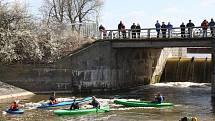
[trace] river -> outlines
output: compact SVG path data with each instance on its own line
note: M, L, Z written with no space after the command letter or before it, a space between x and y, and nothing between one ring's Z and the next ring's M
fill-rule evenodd
M2 113L0 115L0 121L177 121L181 118L185 116L192 117L197 117L199 121L215 121L215 107L212 102L211 95L211 88L209 83L202 83L180 82L169 82L167 83L160 83L152 85L142 86L132 89L126 92L117 92L110 94L94 94L99 98L110 99L109 101L111 108L110 112L104 113L93 114L73 116L57 116L53 114L53 109L26 109L24 114L20 115L14 115L4 114L4 110L8 103L4 102L0 102L0 109ZM165 96L165 101L174 103L174 107L170 108L129 108L121 106L115 105L112 103L113 101L112 97L119 97L127 99L135 99L148 100L152 100L156 92L159 92ZM25 104L31 102L37 102L41 100L45 100L50 96L46 95L37 95L23 99L20 103L24 105ZM70 97L73 95L60 95L57 97Z

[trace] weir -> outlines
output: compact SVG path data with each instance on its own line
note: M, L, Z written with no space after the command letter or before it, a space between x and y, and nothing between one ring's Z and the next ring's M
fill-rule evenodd
M166 63L164 70L161 77L160 82L187 82L204 83L210 83L211 81L211 59L207 58L187 58L173 57L175 58L170 58Z
M183 57L184 53L183 48L190 47L212 47L212 58L213 68L211 76L212 90L212 96L215 96L215 82L214 84L215 76L214 66L215 48L215 41L213 37L202 38L201 36L195 34L194 30L191 38L180 38L180 28L173 28L173 30L168 38L154 38L156 37L155 29L141 29L140 38L133 38L130 36L131 30L127 30L127 39L117 35L118 30L108 30L107 32L109 36L105 37L98 37L100 38L89 46L69 55L54 63L49 65L15 65L12 67L2 67L0 74L2 81L34 92L49 91L69 91L73 92L88 91L110 91L129 88L145 84L155 83L159 81L168 57L176 56L177 57ZM182 48L174 52L174 47ZM198 26L196 30L199 30Z

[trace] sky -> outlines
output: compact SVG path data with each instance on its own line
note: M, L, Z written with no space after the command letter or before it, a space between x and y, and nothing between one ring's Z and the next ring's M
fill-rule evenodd
M154 27L156 20L159 20L160 24L162 22L168 23L169 22L175 27L179 27L182 22L187 23L190 18L196 26L200 26L201 22L205 19L209 20L214 17L215 18L214 10L215 4L215 0L104 0L104 5L101 12L101 18L99 19L99 23L103 25L107 29L117 29L117 28L119 21L121 21L125 24L126 28L130 28L133 22L134 23L139 23L141 26L141 28L154 28ZM27 1L27 4L31 7L29 8L32 12L32 13L37 15L39 13L38 10L41 5L43 0L21 0L23 1ZM7 0L10 1L15 1L13 0Z

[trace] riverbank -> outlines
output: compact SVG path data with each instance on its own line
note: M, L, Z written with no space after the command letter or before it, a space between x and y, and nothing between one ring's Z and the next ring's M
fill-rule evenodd
M14 86L4 83L0 81L0 100L2 101L8 99L17 99L17 98L19 99L23 97L28 96L34 95L34 93L28 91Z

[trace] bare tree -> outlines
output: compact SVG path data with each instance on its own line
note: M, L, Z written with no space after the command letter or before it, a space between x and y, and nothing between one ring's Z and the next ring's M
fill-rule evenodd
M97 16L99 12L102 5L103 5L103 1L101 0L45 0L45 4L43 8L43 13L49 14L48 15L48 23L50 23L50 19L61 24L63 23L67 25L71 25L72 26L72 30L75 30L75 24L78 24L79 25L77 30L80 31L80 27L83 22L95 21L95 16ZM68 24L69 23L71 24Z

